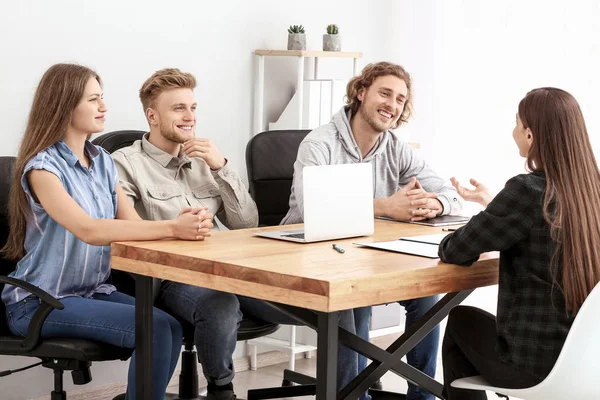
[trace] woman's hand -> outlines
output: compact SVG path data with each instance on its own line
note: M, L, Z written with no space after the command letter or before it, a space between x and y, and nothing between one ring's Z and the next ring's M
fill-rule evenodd
M474 186L474 189L471 189L463 187L456 178L453 177L450 179L453 186L454 186L458 193L464 200L478 203L486 207L491 202L493 198L490 194L486 186L482 184L474 179L470 179L470 183Z
M174 236L179 239L188 240L203 240L211 235L211 230L214 226L212 222L213 215L207 212L207 208L197 208L185 207L178 215L176 219L176 223L174 232Z

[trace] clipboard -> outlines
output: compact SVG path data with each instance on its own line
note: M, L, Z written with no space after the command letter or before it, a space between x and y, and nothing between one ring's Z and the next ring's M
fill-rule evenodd
M445 215L421 221L402 221L394 219L390 217L384 216L379 216L375 218L380 219L406 223L422 225L435 227L452 225L461 224L466 224L470 219L470 217L461 216L453 215Z

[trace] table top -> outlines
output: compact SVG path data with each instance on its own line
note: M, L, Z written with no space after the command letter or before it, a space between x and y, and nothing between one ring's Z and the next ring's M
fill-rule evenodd
M260 231L296 229L303 225L278 226L229 231L213 232L211 237L201 242L174 240L123 242L112 243L112 268L133 273L190 284L320 311L329 312L469 289L496 284L498 280L498 252L485 253L469 268L444 263L439 260L359 247L353 244L357 242L372 242L394 240L400 237L441 233L441 228L432 227L375 219L375 234L370 236L304 244L257 237L253 235ZM331 248L333 242L346 249L343 255Z

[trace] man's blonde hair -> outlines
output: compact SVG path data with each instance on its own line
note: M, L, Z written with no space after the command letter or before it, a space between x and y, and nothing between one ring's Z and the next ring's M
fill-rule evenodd
M185 73L176 68L166 68L156 72L144 82L139 92L140 99L142 103L145 113L148 108L153 108L156 100L161 93L167 90L183 88L188 88L193 90L196 86L196 78L190 73Z

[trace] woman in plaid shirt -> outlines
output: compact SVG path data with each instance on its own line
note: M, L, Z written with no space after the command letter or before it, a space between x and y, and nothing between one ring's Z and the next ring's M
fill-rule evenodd
M440 258L445 262L469 266L484 252L500 250L499 288L497 317L473 307L457 307L450 313L442 348L446 399L486 399L485 392L450 388L451 381L462 377L481 375L494 386L513 388L531 387L542 381L554 366L578 309L600 279L600 174L590 143L583 116L576 100L567 92L554 88L541 88L530 91L519 104L513 137L531 173L515 176L507 182L505 187L493 200L485 186L471 179L474 189L463 188L456 180L452 181L458 192L466 200L477 202L487 207L466 225L444 239L439 248Z

